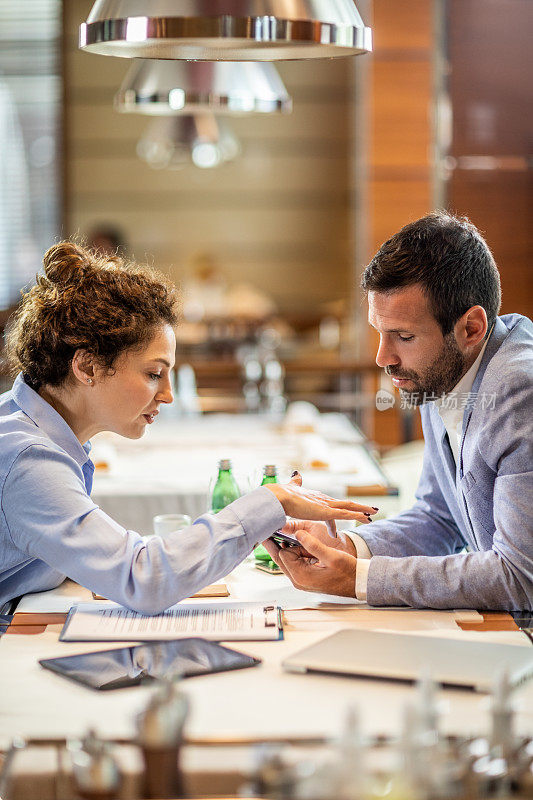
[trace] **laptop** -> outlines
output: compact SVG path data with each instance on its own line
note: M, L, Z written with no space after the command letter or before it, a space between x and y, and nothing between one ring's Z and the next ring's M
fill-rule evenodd
M490 692L500 671L508 670L511 685L517 686L533 677L533 646L523 646L415 635L377 632L353 629L341 630L285 659L282 665L286 671L301 673L328 673L345 676L385 678L412 682L418 679L424 672L430 674L435 681L445 686L466 687L482 692Z

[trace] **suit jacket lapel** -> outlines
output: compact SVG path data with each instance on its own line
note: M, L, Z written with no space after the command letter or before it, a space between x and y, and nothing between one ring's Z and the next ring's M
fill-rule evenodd
M499 317L496 320L481 362L472 386L471 392L474 397L474 403L468 406L463 416L462 433L458 457L459 461L458 466L458 476L461 480L464 474L463 465L463 450L467 432L473 410L477 402L477 395L487 367L490 361L503 342L509 334L509 330Z
M451 448L446 428L438 411L434 406L431 409L432 420L436 433L436 438L439 443L442 458L447 468L449 478L454 488L456 485L456 466L454 457Z
M464 475L463 464L463 449L466 435L472 414L472 408L468 408L465 412L463 418L462 433L459 450L458 459L458 470L459 478L462 479Z

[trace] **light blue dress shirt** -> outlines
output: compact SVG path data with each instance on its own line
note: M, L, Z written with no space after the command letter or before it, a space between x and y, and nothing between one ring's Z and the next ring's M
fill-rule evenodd
M142 613L158 613L231 571L255 546L284 524L286 519L282 506L272 493L263 487L239 499L217 514L204 514L188 528L161 538L143 539L138 533L125 529L102 511L90 498L94 468L89 456L90 442L82 446L63 418L42 398L24 382L23 375L19 375L10 391L0 396L0 605L22 594L55 588L67 577L108 598Z

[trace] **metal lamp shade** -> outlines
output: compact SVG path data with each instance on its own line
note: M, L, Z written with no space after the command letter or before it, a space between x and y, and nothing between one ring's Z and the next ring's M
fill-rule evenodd
M114 99L115 108L119 111L157 115L169 115L214 112L218 114L276 113L289 113L292 109L292 102L274 65L245 62L235 63L213 62L185 62L150 60L137 60L131 67Z
M137 146L137 155L154 169L181 169L191 164L201 168L213 168L233 160L240 154L241 148L239 142L224 120L217 119L212 114L204 113L200 115L159 118L152 121Z
M371 28L365 27L353 0L96 0L86 22L80 26L79 48L95 53L122 57L204 61L265 61L328 58L365 53L372 50Z

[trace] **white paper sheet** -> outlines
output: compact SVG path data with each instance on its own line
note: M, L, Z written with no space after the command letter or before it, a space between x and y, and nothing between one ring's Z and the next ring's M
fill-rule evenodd
M80 603L73 607L60 637L61 641L158 641L189 637L199 637L220 641L245 640L273 640L279 638L278 607L262 604L224 602L214 603L177 604L161 614L151 616L139 614L114 603Z
M61 613L68 612L74 604L92 600L92 593L87 589L68 579L54 589L42 592L30 593L23 596L17 606L16 611L26 613Z

